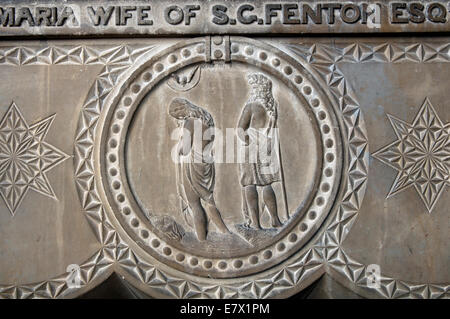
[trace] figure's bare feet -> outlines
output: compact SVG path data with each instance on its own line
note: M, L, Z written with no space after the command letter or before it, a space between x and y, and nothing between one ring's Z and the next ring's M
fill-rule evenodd
M272 221L272 227L275 228L281 227L283 225L280 221L278 217L277 218L273 218Z
M253 229L261 230L261 226L259 224L251 223L250 226L250 228L255 228Z
M228 227L224 225L224 227L220 227L219 230L221 233L228 234L232 234L232 233L228 228Z

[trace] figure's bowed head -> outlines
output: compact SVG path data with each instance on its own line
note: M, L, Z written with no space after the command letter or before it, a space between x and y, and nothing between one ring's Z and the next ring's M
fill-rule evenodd
M192 104L187 100L182 98L174 98L169 105L169 114L173 117L179 120L183 120L189 117L188 111L187 111Z

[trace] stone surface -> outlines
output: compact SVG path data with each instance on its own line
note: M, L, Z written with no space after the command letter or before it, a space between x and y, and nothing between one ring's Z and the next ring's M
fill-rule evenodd
M450 37L337 37L332 32L366 32L367 24L337 20L334 24L287 25L278 22L289 2L271 8L273 23L224 25L220 32L208 23L214 2L198 2L199 9L175 2L155 2L151 11L155 25L135 24L139 8L116 3L112 10L133 15L122 24L99 28L85 21L78 29L70 25L71 13L63 6L76 5L73 15L86 19L91 1L74 1L54 6L59 14L54 26L37 26L39 22L53 24L43 18L46 4L35 2L27 4L34 16L30 18L23 3L2 2L0 29L4 40L0 44L0 71L4 79L0 88L0 298L52 298L95 297L111 285L120 297L223 298L282 298L292 296L318 298L449 298L449 250L450 122L445 85L448 77ZM419 31L444 31L447 23L436 21L441 2L425 5L424 23L391 21L392 4L379 2L386 10L376 32ZM163 26L164 10L171 7L174 15L179 5L190 22ZM287 33L301 32L307 26L309 32L330 32L329 37L296 37ZM8 8L12 8L23 25L8 26ZM39 41L34 36L58 35L62 38ZM229 3L230 15L245 4ZM263 33L258 38L233 35L239 33ZM275 4L256 1L255 5L266 9ZM160 37L133 38L141 33ZM112 34L126 35L119 39L105 37Z

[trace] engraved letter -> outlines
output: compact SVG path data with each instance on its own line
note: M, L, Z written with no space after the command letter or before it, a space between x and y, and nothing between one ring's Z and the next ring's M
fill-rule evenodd
M14 25L15 15L15 8L13 7L9 7L5 9L1 8L0 9L0 24L3 26L12 26Z
M90 18L92 22L95 26L102 25L107 25L111 17L112 13L114 9L114 6L108 6L106 10L102 7L98 7L97 11L92 7L87 7Z
M120 7L120 14L119 25L125 26L127 23L128 19L132 18L132 13L131 15L130 11L135 11L137 7L133 6L122 6L124 7ZM117 25L117 20L116 23Z
M277 16L277 12L274 11L277 10L281 10L281 4L266 4L265 9L265 24L266 24L270 25L272 22L272 17L276 17Z
M164 12L164 17L167 22L172 25L176 25L182 22L184 18L184 14L182 9L180 7L173 5L175 6L170 6L165 9Z
M55 19L51 19L52 17L52 11L50 8L46 7L36 7L35 12L36 12L35 17L35 21L38 26L44 25L45 26L53 26L55 23Z
M186 14L185 25L190 25L191 18L192 18L196 17L196 13L192 11L196 11L200 10L200 6L198 5L188 5L184 8L186 9Z
M324 4L323 7L324 9L328 10L328 23L330 24L334 24L335 22L335 10L342 8L340 4Z
M341 11L341 19L346 23L351 24L355 23L361 18L361 14L360 9L357 5L351 4L348 4L344 5ZM353 12L351 13L353 14L349 15L349 11Z
M408 23L408 18L402 17L403 13L403 10L406 9L406 4L404 3L393 3L392 6L392 15L391 22L394 23Z
M25 7L24 8L20 8L18 11L17 17L16 26L21 26L23 21L23 20L27 20L29 26L33 26L35 25L32 14L31 13L29 8Z
M410 14L410 21L414 23L423 23L425 20L425 14L423 13L424 7L421 3L413 3L409 5L408 11Z
M309 18L316 24L322 24L322 15L321 8L322 10L321 4L317 4L315 13L314 10L307 4L303 4L302 15L302 24L308 24Z
M245 24L250 24L258 20L256 15L250 15L244 16L244 12L247 11L253 11L254 9L255 8L251 5L247 5L247 4L239 7L237 11L237 19L240 23Z
M434 3L430 4L427 11L428 11L428 19L433 22L438 23L445 23L446 21L446 15L447 13L445 8L442 4L438 3Z
M73 23L76 23L77 21L73 11L71 7L64 7L63 11L57 22L57 26L61 26L64 25L67 19L72 18Z
M148 6L139 6L137 9L137 24L140 25L153 25L153 21L151 20L146 20L149 16L147 12L144 11L150 11L152 7Z
M292 18L293 17L296 15L296 11L292 11L295 9L298 9L298 5L296 4L284 4L283 7L283 24L300 24L300 21L301 20Z
M228 23L229 22L229 18L226 13L227 9L228 8L222 5L214 5L212 8L212 12L214 16L214 17L212 20L213 23L220 25L224 25Z

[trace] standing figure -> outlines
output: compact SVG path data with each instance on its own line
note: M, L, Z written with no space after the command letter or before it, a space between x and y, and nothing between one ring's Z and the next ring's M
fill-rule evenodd
M272 82L265 76L261 74L251 74L248 78L248 82L251 88L250 97L244 106L239 119L237 133L238 137L243 145L245 157L239 166L240 170L240 183L242 187L243 209L246 225L257 229L261 229L260 220L260 215L266 207L270 216L272 227L280 227L282 225L278 216L276 195L272 187L272 183L280 181L280 165L278 156L277 139L277 128L278 106L272 94ZM263 203L261 213L259 209L259 204L258 191L257 187L261 188Z
M210 113L203 109L182 98L174 98L169 105L169 114L179 121L179 125L182 129L183 133L180 137L177 145L176 154L178 158L177 163L177 190L180 198L181 208L188 224L194 228L198 239L202 241L206 239L207 233L207 212L209 217L215 224L220 231L224 233L230 233L223 221L221 215L216 206L213 195L215 180L215 169L212 155L214 139L207 140L203 139L204 132L209 129L214 129L214 122ZM203 205L205 205L206 213Z

